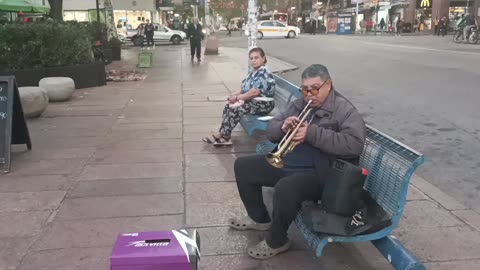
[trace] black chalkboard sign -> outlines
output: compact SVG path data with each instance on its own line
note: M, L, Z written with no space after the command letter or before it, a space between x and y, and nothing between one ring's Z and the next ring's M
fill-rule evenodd
M11 144L26 144L30 151L32 147L28 129L24 116L18 88L14 76L8 76L6 77L0 77L0 167L4 173L8 173L10 170L10 162Z

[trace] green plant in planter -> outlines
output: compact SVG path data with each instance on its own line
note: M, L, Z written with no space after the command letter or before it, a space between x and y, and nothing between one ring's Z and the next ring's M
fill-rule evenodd
M77 23L42 22L25 24L21 23L12 23L0 25L0 52L0 63L10 69L29 69L64 66L92 63L93 59L91 44L91 39L86 28Z
M116 37L112 37L111 39L110 37L109 43L110 47L115 48L121 48L122 44L120 40Z

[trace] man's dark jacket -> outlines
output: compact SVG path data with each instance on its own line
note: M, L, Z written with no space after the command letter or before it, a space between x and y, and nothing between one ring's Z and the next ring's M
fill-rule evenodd
M318 173L325 173L320 171L324 156L326 155L332 159L339 158L353 162L359 158L364 146L366 135L366 127L363 118L351 102L337 92L333 88L321 107L314 112L314 117L308 127L305 142L314 147L318 154L314 156L314 161L315 167ZM268 139L277 144L285 135L281 128L285 119L291 116L297 116L306 105L302 97L290 103L286 111L281 112L269 121L268 127L266 133Z
M187 33L187 38L189 38L191 40L198 41L202 40L204 36L202 30L202 26L199 24L196 25L196 29L195 26L193 23L191 23L188 28Z

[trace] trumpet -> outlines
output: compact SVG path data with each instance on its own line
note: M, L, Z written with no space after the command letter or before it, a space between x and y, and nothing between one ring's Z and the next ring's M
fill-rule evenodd
M307 104L303 109L299 115L298 114L299 121L294 127L289 129L278 145L276 150L278 151L267 154L266 157L267 162L272 166L278 168L283 168L284 164L282 159L285 155L289 153L297 146L297 142L292 142L292 140L295 135L300 127L305 121L308 116L311 112L312 108L309 108L312 100L309 100Z

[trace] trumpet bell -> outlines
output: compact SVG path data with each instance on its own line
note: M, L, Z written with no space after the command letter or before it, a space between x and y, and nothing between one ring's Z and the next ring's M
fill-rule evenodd
M284 164L280 156L275 154L276 153L268 153L266 157L267 162L272 166L281 169L279 168L283 168Z

